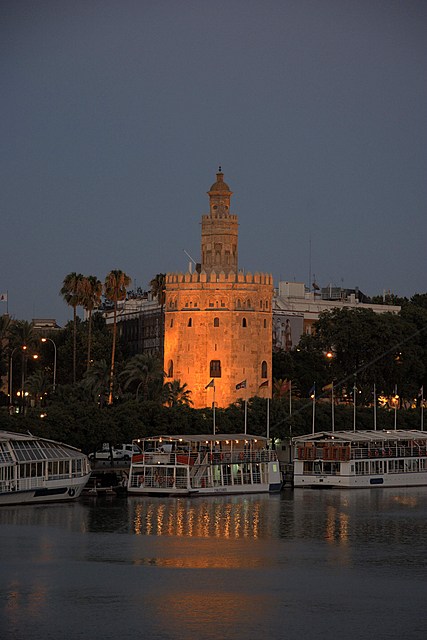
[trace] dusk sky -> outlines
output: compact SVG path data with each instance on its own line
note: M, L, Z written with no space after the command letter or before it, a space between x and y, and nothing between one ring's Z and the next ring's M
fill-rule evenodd
M368 295L382 294L384 290L405 296L427 292L427 72L427 2L411 0L4 0L0 2L1 155L1 212L0 293L8 293L8 311L15 319L54 318L63 326L73 315L58 293L65 275L74 271L104 279L110 269L121 269L133 278L132 286L148 289L150 280L159 272L186 271L189 262L184 250L199 262L201 215L208 212L208 192L220 164L233 194L231 212L239 216L239 268L272 273L276 285L283 280L358 288Z

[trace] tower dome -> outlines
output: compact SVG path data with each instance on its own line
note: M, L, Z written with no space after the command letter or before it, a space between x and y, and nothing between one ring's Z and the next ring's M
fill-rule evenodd
M208 195L226 194L231 197L232 193L227 183L224 182L224 175L221 170L221 167L219 167L219 170L216 176L217 179L215 183L213 183L209 190Z

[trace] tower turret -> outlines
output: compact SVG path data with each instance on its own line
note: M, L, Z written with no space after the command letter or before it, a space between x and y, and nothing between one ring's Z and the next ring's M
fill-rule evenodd
M237 274L238 268L238 216L230 214L230 201L232 193L227 183L224 182L224 176L220 166L215 181L208 192L210 203L210 214L202 216L201 251L202 269L208 273L214 270L218 273L222 271L226 274L232 271Z

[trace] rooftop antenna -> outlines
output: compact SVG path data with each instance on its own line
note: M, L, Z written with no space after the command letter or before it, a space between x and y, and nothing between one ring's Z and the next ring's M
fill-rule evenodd
M188 268L189 269L189 273L192 273L192 263L193 263L195 267L197 263L196 262L192 257L187 251L183 249L184 252L190 260Z

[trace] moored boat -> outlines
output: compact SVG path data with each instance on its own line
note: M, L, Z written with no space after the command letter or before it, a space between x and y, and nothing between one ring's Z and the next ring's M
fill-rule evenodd
M165 495L203 495L271 492L280 491L282 483L278 460L275 451L268 448L268 438L244 434L218 434L216 435L189 435L157 436L135 440L134 443L141 449L141 453L133 456L129 475L128 494Z
M75 499L80 495L90 476L91 471L89 461L86 455L74 447L55 441L27 434L14 433L6 431L0 431L0 505L69 500Z
M293 437L293 481L294 487L316 488L320 487L339 488L392 487L420 486L427 485L427 432L416 430L370 430L366 431L341 431L321 432Z

